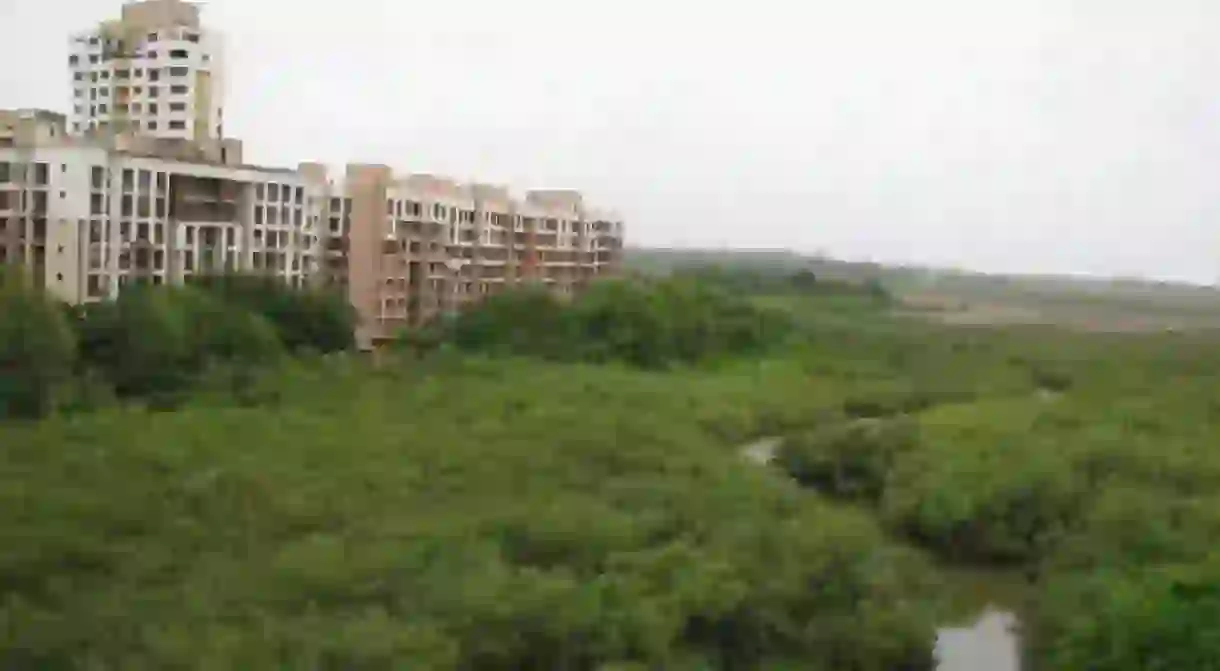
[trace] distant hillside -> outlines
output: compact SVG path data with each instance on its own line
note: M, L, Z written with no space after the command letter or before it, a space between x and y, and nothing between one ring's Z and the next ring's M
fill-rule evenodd
M769 270L785 273L807 270L820 277L844 281L861 282L881 278L885 268L877 264L846 261L803 255L791 250L745 249L698 249L642 248L625 248L624 264L627 269L640 273L664 275L684 268L715 266L732 269L755 270Z
M731 269L768 270L783 273L807 270L822 278L851 282L878 280L891 291L919 303L980 307L989 312L1021 314L1020 321L1136 326L1146 328L1203 326L1220 327L1220 288L1131 278L1104 278L1061 275L996 275L958 270L845 261L805 255L789 250L627 248L624 260L626 268L644 274L667 274L682 268L714 266Z

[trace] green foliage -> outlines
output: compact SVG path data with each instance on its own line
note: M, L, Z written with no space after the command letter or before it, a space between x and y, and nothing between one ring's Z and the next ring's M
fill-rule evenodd
M876 502L881 498L894 463L901 454L916 448L918 439L916 427L912 421L902 418L889 420L863 419L835 423L788 435L777 454L780 466L800 484L817 489L832 496Z
M744 400L748 412L762 411L747 399L804 406L803 380L778 369L752 381L743 371L662 373L522 361L455 358L375 374L352 362L321 360L283 370L274 409L223 407L209 401L162 414L119 409L0 430L0 506L12 512L1 526L0 666L28 668L104 667L323 668L598 668L636 664L654 668L759 668L785 658L811 669L930 669L929 569L918 557L891 544L867 516L810 498L764 472L742 466L730 443L693 419L692 409Z
M347 350L353 346L355 311L342 295L328 290L292 288L276 278L257 275L229 274L202 278L195 285L216 296L225 303L243 308L267 319L275 329L280 341L291 351L306 348L322 353Z
M155 404L168 403L190 387L200 373L214 362L228 362L248 366L260 362L271 363L281 353L281 347L273 329L262 317L224 303L212 296L189 287L163 287L136 285L125 290L115 302L90 305L78 325L84 359L87 365L103 372L121 396L145 397Z
M345 351L305 355L347 346L345 307L245 278L219 278L201 289L136 288L114 303L64 311L24 288L3 298L18 307L0 312L0 361L28 361L9 352L42 351L44 333L68 333L22 371L40 381L27 414L96 409L0 429L0 535L0 668L389 668L486 669L925 669L946 579L969 572L1020 580L1031 657L1039 669L1211 668L1217 656L1214 540L1220 532L1220 342L1211 334L1082 334L1043 328L953 328L888 314L888 301L805 274L681 273L661 282L606 282L568 303L533 291L509 293L402 339L417 357L388 354L375 369ZM739 446L765 436L784 437L777 461L797 483L741 459ZM923 555L970 566L937 576ZM172 414L139 411L141 402L176 407Z
M28 286L18 270L0 274L0 417L35 418L50 413L61 400L70 377L76 355L75 339L60 307L43 293Z
M1109 571L1095 574L1074 574L1068 579L1058 578L1046 586L1031 636L1039 669L1095 669L1099 671L1168 671L1180 669L1215 669L1220 659L1220 562L1213 558L1196 564L1164 566L1138 573Z
M570 303L563 303L541 290L527 289L504 293L466 311L447 328L446 338L462 349L493 353L525 355L563 361L622 362L645 368L663 368L673 364L691 364L730 356L756 353L782 339L789 325L780 313L763 309L708 286L680 279L649 283L621 281L597 282Z

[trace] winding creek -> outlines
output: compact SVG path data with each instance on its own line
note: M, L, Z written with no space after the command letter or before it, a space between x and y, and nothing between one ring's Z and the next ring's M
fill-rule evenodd
M1020 645L1017 633L1018 620L1012 612L988 604L978 614L973 622L959 623L946 623L938 629L935 650L938 671L1018 671L1020 667ZM740 449L740 455L749 462L763 466L770 465L782 441L781 437L764 437L743 445Z

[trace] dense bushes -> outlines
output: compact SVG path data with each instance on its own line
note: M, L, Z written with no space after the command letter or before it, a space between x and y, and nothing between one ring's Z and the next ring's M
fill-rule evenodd
M64 394L75 360L75 342L60 308L46 297L28 287L20 273L15 272L0 272L0 417L37 417L52 412Z
M350 342L337 328L351 312L327 298L231 277L184 289L134 288L116 303L65 312L23 286L7 285L0 314L0 362L21 376L0 380L6 412L30 415L131 399L176 407L175 413L147 413L127 403L82 416L0 427L0 506L13 512L1 525L0 665L18 668L209 666L219 668L384 668L409 660L413 668L730 669L787 668L876 670L926 668L939 596L928 566L897 543L917 543L930 556L1003 571L1031 597L1022 617L1036 669L1212 668L1217 626L1215 539L1220 532L1220 349L1214 336L1070 334L1046 329L954 329L887 316L870 297L818 295L816 278L796 278L803 288L750 296L746 281L678 276L659 283L603 283L568 303L531 291L508 293L411 338L437 355L367 370L346 357L282 356L287 349L330 350ZM777 462L809 490L739 462L734 447L759 436L784 436Z
M1045 584L1030 626L1030 642L1037 669L1087 669L1099 671L1129 671L1195 669L1216 669L1220 655L1220 560L1214 558L1195 564L1158 566L1137 572L1110 570L1057 576Z
M274 278L252 275L231 274L204 277L195 285L219 298L223 303L243 308L268 320L285 347L291 351L305 348L323 353L347 350L353 346L355 311L341 294L327 290L294 290Z
M782 313L761 309L749 302L703 284L678 279L651 283L620 281L598 282L567 304L543 291L527 289L497 295L459 315L452 323L443 325L443 338L466 350L533 356L561 361L620 362L647 368L662 368L675 363L689 364L729 356L756 353L780 341L788 333L788 324Z
M276 409L187 406L171 414L118 409L0 430L0 507L15 512L1 526L0 667L64 668L83 663L109 668L380 668L404 665L421 669L763 668L770 662L817 670L929 669L933 634L928 569L920 559L888 542L867 516L821 502L739 463L729 444L691 419L691 409L753 389L739 373L665 373L530 362L436 359L443 369L369 372L339 367L288 367ZM774 393L801 399L795 380Z
M224 376L233 391L259 367L274 366L288 346L325 352L345 348L351 341L352 318L350 308L328 295L291 289L263 278L234 276L212 279L206 288L139 285L127 287L117 300L78 307L58 306L50 297L28 286L15 274L0 286L0 354L6 373L0 383L0 417L40 417L59 407L78 411L108 401L113 394L125 399L141 399L157 407L175 406L205 376L213 382Z
M886 481L898 456L914 448L917 443L916 425L908 419L902 418L890 420L864 419L837 422L792 434L786 437L780 448L778 456L780 466L799 483L837 497L863 500L877 503L885 490Z

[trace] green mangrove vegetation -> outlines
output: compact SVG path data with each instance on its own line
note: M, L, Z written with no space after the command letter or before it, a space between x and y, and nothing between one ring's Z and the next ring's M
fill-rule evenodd
M967 574L1015 585L1001 605L1020 613L1028 662L1036 670L1220 669L1220 554L1220 337L1206 332L1101 334L1032 327L954 327L896 315L895 300L881 286L829 283L807 273L773 274L701 269L659 279L603 282L567 302L530 290L511 292L401 339L376 364L351 350L352 311L334 294L286 289L251 277L224 277L186 287L133 287L112 303L68 309L9 275L0 287L0 596L0 669L458 669L918 671L932 669L935 627L955 609ZM771 469L745 462L739 446L764 435L783 438Z

